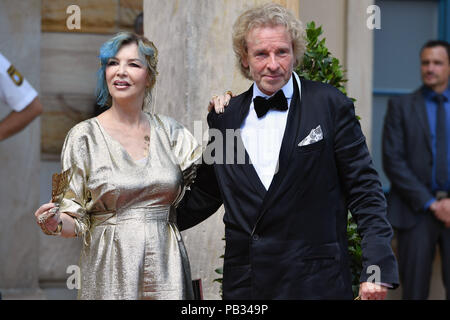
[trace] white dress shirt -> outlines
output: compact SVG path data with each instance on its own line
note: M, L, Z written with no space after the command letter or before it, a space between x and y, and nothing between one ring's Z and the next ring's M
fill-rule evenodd
M266 115L261 118L258 118L254 108L253 99L258 96L266 98L270 97L261 92L255 83L253 87L253 95L252 100L248 114L241 127L241 135L244 146L257 173L266 190L268 190L274 175L278 170L278 165L279 155L284 134L289 110L294 91L293 75L282 89L288 103L288 111L281 111L270 109ZM298 83L300 89L300 81Z

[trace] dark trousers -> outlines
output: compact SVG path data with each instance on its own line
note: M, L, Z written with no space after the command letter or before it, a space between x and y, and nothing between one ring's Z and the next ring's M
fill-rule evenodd
M430 212L423 215L416 225L412 228L404 230L397 230L399 270L402 288L402 295L403 299L410 300L414 299L419 300L424 300L428 298L432 267L432 263L435 256L435 251L438 243L442 261L442 273L447 300L450 300L450 228L445 228L444 224L437 219Z

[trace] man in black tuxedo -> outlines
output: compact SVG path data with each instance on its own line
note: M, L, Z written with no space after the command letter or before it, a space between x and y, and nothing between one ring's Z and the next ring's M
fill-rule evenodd
M450 165L449 151L450 133L450 92L448 79L450 74L450 52L449 43L442 41L430 41L421 49L421 71L423 86L411 94L390 99L385 119L383 139L383 163L384 169L391 183L391 188L388 198L388 218L397 231L399 265L404 299L427 299L436 244L439 243L442 262L443 278L448 300L450 296L450 181L449 177Z
M352 299L352 294L346 232L348 208L352 211L362 236L363 264L360 292L362 299L384 299L387 289L379 283L396 287L398 281L396 261L390 246L392 230L386 218L385 200L377 174L374 168L351 100L332 86L298 78L293 69L301 61L305 47L301 22L283 7L276 4L270 4L245 11L237 20L233 29L233 45L243 74L255 82L249 90L233 98L223 114L211 112L208 117L211 139L195 181L178 207L178 224L182 230L193 226L215 212L223 202L225 207L224 217L226 245L224 262L223 299ZM212 154L213 165L207 163ZM370 276L375 276L376 283L372 283Z

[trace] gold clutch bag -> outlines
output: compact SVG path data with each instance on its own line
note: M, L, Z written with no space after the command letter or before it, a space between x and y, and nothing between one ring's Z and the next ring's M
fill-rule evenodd
M59 174L58 173L52 174L52 197L51 202L56 203L58 208L68 188L73 174L71 168ZM58 210L53 210L57 208L50 209L50 211L39 216L38 221L45 234L54 234L45 229L44 224L48 219L52 217L56 214Z
M60 204L65 194L68 189L73 173L71 169L70 168L65 171L59 174L55 172L52 176L52 202Z

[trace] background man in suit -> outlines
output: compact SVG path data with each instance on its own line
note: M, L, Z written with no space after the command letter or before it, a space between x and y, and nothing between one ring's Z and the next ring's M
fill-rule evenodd
M195 182L178 207L178 225L184 229L196 224L215 212L224 200L226 245L224 262L223 299L352 299L352 294L346 234L347 210L351 210L357 221L363 239L362 244L364 258L360 292L363 299L384 299L387 289L379 283L397 284L397 264L390 246L392 230L386 218L384 197L350 99L331 86L298 78L293 70L301 61L305 48L302 24L293 14L278 4L269 4L245 11L237 20L233 28L233 45L242 73L255 83L248 91L232 99L224 114L208 114L211 138ZM378 266L378 284L367 282L371 273L366 270L371 265ZM207 164L210 153L214 159L214 165Z
M388 218L397 230L399 266L404 299L427 299L429 291L432 263L435 253L436 244L439 243L442 262L443 278L448 300L450 296L450 178L449 172L450 164L449 152L450 134L450 93L448 80L450 73L450 52L449 43L442 41L430 41L423 46L420 56L423 86L413 93L389 100L388 109L385 119L383 139L383 163L384 169L391 183L391 188L388 198Z

